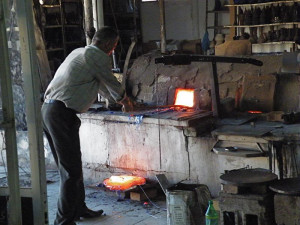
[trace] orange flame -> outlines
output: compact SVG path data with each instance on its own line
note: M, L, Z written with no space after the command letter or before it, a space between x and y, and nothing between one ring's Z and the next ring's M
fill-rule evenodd
M194 107L194 94L195 90L193 89L187 89L177 88L175 94L175 102L174 106L175 105L190 107Z
M111 177L104 180L103 183L105 186L111 190L126 190L134 186L138 185L142 185L146 183L146 179L142 177L125 175L120 175L122 176L111 176Z

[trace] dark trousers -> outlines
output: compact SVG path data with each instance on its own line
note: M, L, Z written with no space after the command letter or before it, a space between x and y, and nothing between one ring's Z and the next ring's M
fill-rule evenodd
M44 103L42 107L43 128L60 173L60 189L58 203L58 209L54 225L75 225L74 218L79 215L86 209L85 200L85 193L83 181L82 170L81 152L80 147L79 130L81 123L74 110L65 107L64 103L57 101L50 103Z

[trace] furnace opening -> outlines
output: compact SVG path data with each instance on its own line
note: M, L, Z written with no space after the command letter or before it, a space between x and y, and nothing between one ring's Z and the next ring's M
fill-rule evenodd
M193 108L195 104L194 103L194 95L195 89L191 89L177 88L175 94L175 98L174 105L177 106L182 106L186 107Z

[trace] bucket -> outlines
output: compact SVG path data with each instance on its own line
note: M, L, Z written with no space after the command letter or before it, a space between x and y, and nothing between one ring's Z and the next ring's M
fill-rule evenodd
M196 184L184 184L180 183L175 186L168 189L166 194L167 202L167 225L205 225L205 212L207 208L208 204L208 200L210 200L211 196L208 188L206 185Z

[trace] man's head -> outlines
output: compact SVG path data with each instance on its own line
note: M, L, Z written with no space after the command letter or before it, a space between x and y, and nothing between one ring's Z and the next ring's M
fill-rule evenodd
M92 45L94 45L96 46L109 55L110 55L115 48L118 42L119 38L118 33L113 29L109 27L103 27L97 31L94 36L92 40Z

